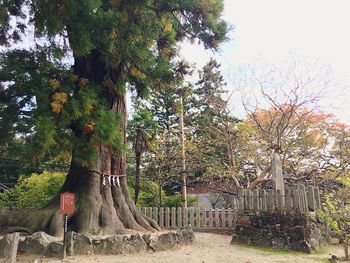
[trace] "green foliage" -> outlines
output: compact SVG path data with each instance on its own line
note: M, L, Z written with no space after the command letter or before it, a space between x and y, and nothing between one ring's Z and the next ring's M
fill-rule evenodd
M160 128L157 122L149 109L143 106L136 103L135 108L135 112L132 117L128 124L129 131L128 134L128 140L134 144L135 149L137 145L137 139L139 139L137 136L137 132L142 132L142 136L143 142L147 147L144 148L152 148L152 142L155 138ZM145 150L146 149L141 149L141 152Z
M155 207L159 205L159 194L158 185L154 182L145 178L141 180L139 197L138 204L136 204L140 207ZM129 177L128 179L129 191L132 196L134 195L135 179L134 177ZM164 192L162 192L162 197L164 194Z
M37 208L42 207L48 204L51 199L56 195L63 184L65 177L65 173L55 172L49 172L45 171L41 174L34 173L29 177L24 176L20 177L19 181L15 186L10 192L1 194L0 199L0 206L5 206L23 209L24 208Z
M318 210L318 215L326 220L331 229L335 231L338 235L338 236L344 240L344 249L347 261L349 258L349 253L350 227L350 181L349 174L336 178L343 186L333 192L328 193L325 197L323 205L323 210Z
M164 200L164 207L181 207L181 194L175 194L177 195L167 196ZM187 199L187 205L190 206L195 205L197 201L197 198L192 196L188 196Z
M141 179L139 198L137 206L140 207L159 207L160 202L159 191L159 185L155 182L146 178ZM161 191L162 205L164 207L181 207L181 195L179 194L167 195L163 190ZM128 179L129 191L132 197L134 194L135 178L129 175ZM196 204L197 200L195 197L187 197L188 206Z
M37 1L5 0L0 7L0 45L8 46L15 42L21 42L34 29L35 36L41 38L34 50L29 51L19 50L5 51L0 58L0 124L1 140L9 144L20 134L26 147L21 157L39 160L48 156L52 158L63 152L72 151L72 145L76 146L76 154L84 166L88 165L92 159L93 147L103 143L108 145L117 153L123 152L123 142L124 134L120 134L120 124L126 121L124 108L112 109L111 104L117 96L125 95L126 86L136 91L141 96L147 96L152 89L160 91L168 83L174 83L182 73L174 67L174 61L178 53L178 43L186 39L201 41L206 48L217 49L219 43L226 39L227 25L220 17L223 10L223 0L205 1L201 0L187 1L178 0L170 1L125 1L117 0L111 1L97 0ZM69 69L62 59L73 55L75 66Z

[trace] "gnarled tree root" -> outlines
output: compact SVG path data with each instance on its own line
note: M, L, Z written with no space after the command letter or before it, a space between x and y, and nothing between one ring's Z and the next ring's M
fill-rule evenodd
M53 208L45 208L41 209L37 209L29 211L23 212L24 211L19 211L8 213L0 213L0 233L20 232L33 233L39 231L44 231L48 232L48 229L50 225L51 219L54 214L57 210Z
M54 236L63 236L63 216L57 208L49 208L37 209L29 211L19 211L8 213L0 213L0 233L5 234L15 232L20 232L30 234L35 232L42 231ZM123 234L128 233L128 230L134 230L142 232L152 231L158 231L161 229L154 220L143 215L133 206L129 207L127 205L123 208L128 209L133 218L131 225L129 220L127 223L121 223L122 227L110 228L106 231L101 226L101 230L97 233L93 231L93 234L100 234L104 235L109 234ZM90 232L89 229L85 229L85 231L81 231L73 226L72 230L85 233ZM75 216L74 214L68 217L71 219ZM123 215L119 217L123 220ZM130 219L128 215L127 219Z

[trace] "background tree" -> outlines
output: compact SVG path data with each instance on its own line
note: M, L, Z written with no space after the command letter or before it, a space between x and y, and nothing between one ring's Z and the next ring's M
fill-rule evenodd
M325 218L328 224L331 228L343 241L343 245L345 254L345 260L348 261L349 259L349 244L350 234L349 230L350 226L350 220L349 216L350 212L350 208L349 204L350 200L350 187L349 174L336 178L343 185L335 191L327 194L325 197L325 200L323 204L323 210L318 211L319 216Z
M281 159L286 179L293 181L311 179L316 175L321 175L328 166L324 157L327 153L327 149L332 143L333 138L327 130L333 124L333 119L331 115L320 113L313 113L307 109L299 109L293 113L288 122L289 122L286 132L281 140ZM265 133L256 125L257 121L262 128L269 127L273 121L278 122L276 119L281 117L281 113L272 108L267 110L261 110L254 113L255 120L248 118L240 124L238 131L238 147L243 160L241 168L244 185L249 188L254 188L271 180L271 163L269 147L271 147Z
M128 137L130 141L132 141L135 158L135 186L134 201L136 205L137 203L140 189L141 167L141 161L143 153L152 149L152 141L154 141L159 128L157 123L152 117L150 112L146 108L136 107L135 108L136 110L133 116L133 118L129 123L129 130Z
M68 145L72 145L72 158L67 178L61 190L75 192L77 199L77 210L70 220L75 226L75 231L105 234L122 232L126 229L145 230L152 230L157 227L152 220L144 217L137 211L128 191L126 179L126 165L124 152L126 120L126 102L125 91L127 86L134 88L141 94L147 93L147 89L172 78L171 62L177 51L176 43L187 38L200 40L206 48L216 49L219 43L224 40L227 28L226 23L219 18L223 9L223 1L152 1L68 1L60 2L17 1L7 0L1 6L0 44L9 46L31 32L27 27L32 26L38 42L48 44L44 49L27 52L18 50L13 53L18 63L8 63L6 54L1 64L2 78L3 94L13 93L11 100L6 102L5 108L14 101L22 101L20 109L21 116L29 114L28 120L32 127L28 138L32 147L28 147L28 152L35 152L38 158L51 151L54 146L59 146L61 140L66 139ZM38 212L23 215L13 214L0 216L0 226L22 226L34 231L49 229L52 234L60 234L62 217L57 211L57 198L48 207ZM104 175L121 175L120 186L102 185ZM73 57L74 65L69 71L61 63L62 55L66 55L68 50ZM20 82L30 87L29 91L23 91ZM15 65L14 71L2 70ZM17 122L20 115L14 114Z
M193 141L196 146L197 153L191 153L197 160L198 165L197 170L200 170L203 175L203 179L208 182L226 176L231 179L229 185L223 185L221 180L221 187L236 191L240 184L237 178L238 174L236 140L236 128L238 121L230 112L228 105L230 97L226 95L226 84L220 72L220 65L215 60L211 59L199 72L199 79L195 86L194 106L196 109L193 119L195 124L193 128ZM225 100L224 96L228 97Z
M263 152L269 152L270 158L269 164L263 168L259 165L255 167L257 177L250 185L251 189L271 179L271 164L273 159L280 159L289 153L287 142L291 142L292 137L298 138L298 133L303 131L303 127L308 118L312 118L312 113L317 112L317 108L319 100L326 89L333 84L331 73L329 69L321 67L316 64L306 63L302 63L293 58L291 62L284 67L277 68L273 66L266 66L260 71L250 68L240 83L240 88L243 93L243 105L248 115L247 122L250 123L258 136L258 142L263 142L267 145Z

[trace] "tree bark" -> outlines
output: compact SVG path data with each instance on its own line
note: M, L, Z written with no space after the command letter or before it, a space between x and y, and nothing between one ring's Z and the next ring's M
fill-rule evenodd
M184 120L183 99L183 91L179 92L180 98L180 104L179 121L180 135L181 155L181 159L182 173L181 177L182 181L181 192L181 199L182 209L187 208L187 186L186 165L186 159L185 146L184 125Z
M159 207L162 207L163 206L162 195L162 184L159 184Z
M135 174L135 190L134 201L136 205L138 201L138 199L140 188L140 169L141 157L141 153L137 152L136 152L135 156L136 161Z
M349 237L348 239L347 234L344 234L344 248L345 256L345 260L349 260Z
M134 143L135 161L136 161L135 168L135 192L134 201L137 205L140 189L141 167L141 161L142 155L145 150L147 150L147 142L144 133L141 129L142 128L137 128L136 131L136 135Z

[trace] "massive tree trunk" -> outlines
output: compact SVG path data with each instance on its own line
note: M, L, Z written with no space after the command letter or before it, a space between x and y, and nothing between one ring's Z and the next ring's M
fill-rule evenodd
M134 204L128 190L126 175L126 159L124 154L113 154L108 146L101 144L96 150L96 156L93 166L88 169L81 167L75 162L73 153L72 165L62 190L74 192L77 198L77 210L73 218L73 220L78 232L88 232L105 234L110 233L122 232L126 229L132 229L140 231L150 230L151 231L158 227L154 221L144 217L139 213ZM75 67L75 71L78 76L87 78L89 81L103 85L106 77L116 83L121 76L123 69L121 64L113 69L109 69L107 74L107 68L97 52L92 52L91 56L76 59ZM127 113L126 104L126 94L109 93L107 86L104 94L111 110L122 119L120 126L120 132L122 136L122 143L125 143ZM119 176L120 184L103 184L104 175Z
M76 147L73 151L71 165L61 192L68 191L75 193L76 201L76 210L69 220L69 228L75 231L83 233L104 234L124 233L129 229L140 231L153 231L159 228L155 221L143 216L136 208L128 191L126 175L126 161L124 153L117 155L112 152L108 145L95 143L93 146L95 153L92 163L87 166L82 166L81 161L84 157ZM63 220L58 211L58 198L55 198L51 204L46 208L26 214L20 213L10 215L0 215L0 229L5 230L5 227L9 227L13 226L25 229L29 232L33 232L43 230L55 235L62 235L62 224ZM107 69L98 52L94 51L89 56L85 57L76 58L74 68L75 72L79 77L86 78L91 82L103 85L107 73ZM122 117L123 121L119 124L123 142L125 142L126 117L126 98L125 94L110 93L104 87L102 92L109 104L110 110ZM115 82L120 75L122 69L118 68L114 71L108 70L109 77ZM120 184L111 184L107 181L103 182L107 177L113 175L119 175ZM74 131L76 136L84 136L84 134Z

